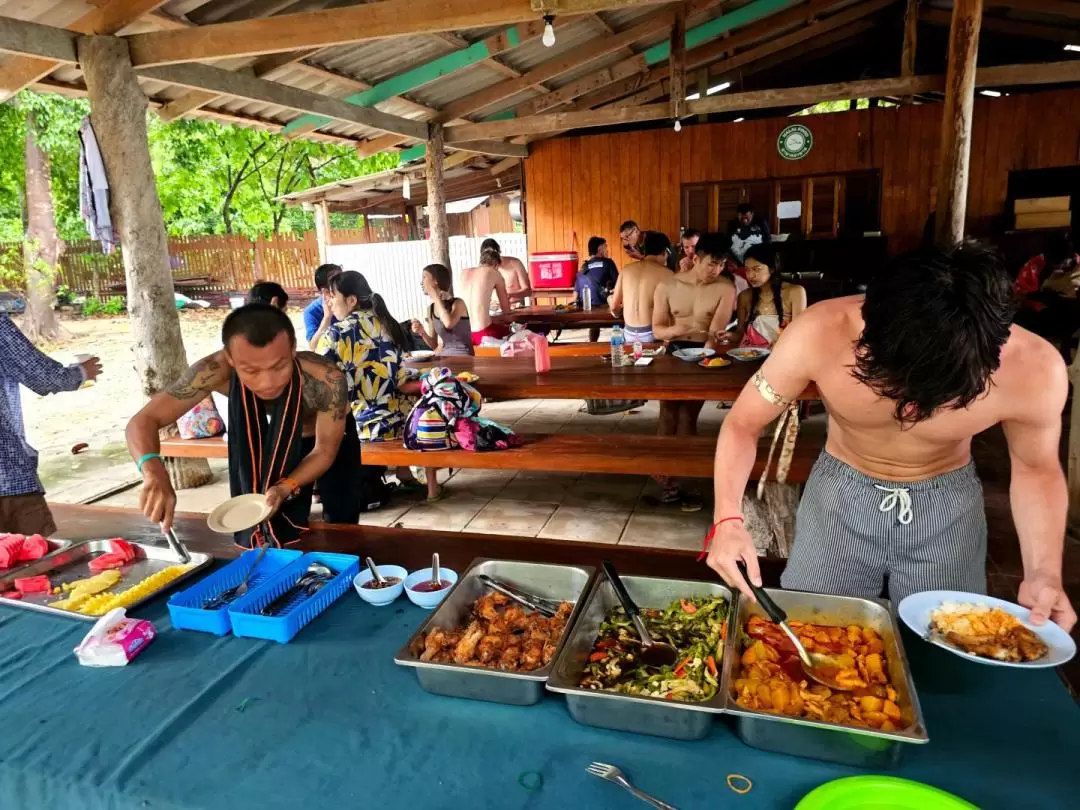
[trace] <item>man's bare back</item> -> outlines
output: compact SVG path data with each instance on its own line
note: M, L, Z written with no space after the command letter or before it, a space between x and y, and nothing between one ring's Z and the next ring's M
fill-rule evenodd
M523 263L515 257L503 256L498 271L504 281L508 296L512 304L520 302L527 296L531 294L531 283L526 269Z
M668 278L656 291L654 300L653 331L657 339L708 342L730 322L736 296L734 284L724 276L700 280L695 273L688 271Z
M662 264L650 257L627 265L620 273L611 302L612 311L622 312L625 325L634 329L651 329L653 305L656 288L671 277L671 272Z
M918 481L965 466L971 458L971 436L1003 422L1007 431L1022 431L1025 421L1048 412L1061 414L1066 386L1066 370L1058 352L1040 338L1015 326L1001 351L1001 367L993 374L987 393L962 410L940 410L928 419L901 429L895 417L895 402L882 399L852 376L855 341L863 331L862 296L829 300L810 308L784 332L765 368L766 379L778 390L788 395L792 369L802 367L801 376L816 383L830 415L826 451L868 476L894 481Z
M505 282L499 270L492 266L482 265L461 271L461 296L466 303L472 331L476 332L491 326L492 320L489 310L494 295L502 312L509 312L510 305Z

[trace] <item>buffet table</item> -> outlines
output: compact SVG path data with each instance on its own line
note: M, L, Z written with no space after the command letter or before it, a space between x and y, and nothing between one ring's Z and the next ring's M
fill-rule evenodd
M71 651L88 624L0 608L4 649L0 656L0 721L7 734L0 746L0 795L6 808L110 809L411 807L436 808L634 808L636 800L584 771L594 759L619 765L640 786L680 808L790 807L815 786L858 769L757 751L740 743L720 717L710 738L691 744L576 725L557 696L530 707L514 707L433 696L421 691L412 671L395 666L392 657L427 614L402 599L386 609L369 607L350 592L287 645L172 630L162 599L137 614L154 622L161 635L128 667L96 670L78 666ZM1080 745L1080 712L1053 671L1019 673L965 662L907 635L905 639L932 742L913 748L895 774L941 787L984 807L1074 807L1077 783L1072 761ZM340 529L313 533L319 546L350 537L353 552L370 543L386 563L431 553L430 537L399 530L401 558L386 556L393 530ZM126 534L141 520L130 513L76 507L56 510L63 529ZM557 557L577 548L578 561L593 564L614 547L559 543ZM728 773L743 773L755 782L750 794L737 797L723 782ZM520 551L524 541L488 536L483 553ZM194 521L181 520L178 530L194 548L208 539ZM673 555L660 555L666 566L682 565Z

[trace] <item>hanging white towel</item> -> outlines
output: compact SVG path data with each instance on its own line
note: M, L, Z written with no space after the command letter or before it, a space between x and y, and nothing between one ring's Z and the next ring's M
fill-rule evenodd
M79 129L80 146L80 212L84 220L91 238L100 241L103 253L110 254L116 246L109 208L109 187L97 140L89 117L85 117Z

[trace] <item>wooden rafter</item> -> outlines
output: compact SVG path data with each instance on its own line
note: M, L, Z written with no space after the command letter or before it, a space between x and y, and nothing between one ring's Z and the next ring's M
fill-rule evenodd
M1080 29L1063 26L1053 26L984 15L981 26L982 30L1013 36L1019 36L1068 43L1076 43L1080 38ZM924 8L920 13L919 19L930 24L944 26L950 25L951 15L948 11Z
M856 98L910 95L944 91L945 78L942 74L852 81L793 88L763 90L714 96L687 103L687 114L692 115L806 105ZM668 104L652 104L639 107L542 114L523 118L447 127L446 136L455 140L508 137L587 127L596 127L664 119L670 114ZM1080 81L1080 61L1026 64L981 68L976 72L977 86L990 87L1066 83Z
M133 64L147 66L270 53L312 47L325 47L391 37L507 25L534 20L540 15L528 0L383 0L381 2L236 22L213 24L185 30L153 32L128 36ZM622 0L598 0L588 12L559 11L564 16L638 4Z
M1066 0L983 0L984 6L988 8L993 7L1002 7L1031 12L1063 16L1075 19L1080 19L1080 4Z

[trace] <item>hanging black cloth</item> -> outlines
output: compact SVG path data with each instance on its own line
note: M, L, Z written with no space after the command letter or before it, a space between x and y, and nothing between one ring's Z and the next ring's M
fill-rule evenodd
M297 467L304 456L302 445L303 421L301 402L302 385L299 361L294 358L292 377L284 392L273 401L264 401L243 385L235 371L232 375L229 397L228 459L231 495L262 494ZM260 527L233 534L238 545L248 548L267 542L276 547L294 542L307 527L310 514L310 499L297 498L285 501L269 522L269 536L264 538Z

